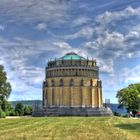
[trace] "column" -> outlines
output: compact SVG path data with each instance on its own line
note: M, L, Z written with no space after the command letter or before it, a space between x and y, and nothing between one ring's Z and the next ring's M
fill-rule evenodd
M100 102L102 108L102 87L100 87Z
M71 107L75 106L73 104L73 87L70 87L70 91L71 95L70 93L71 101Z
M46 109L47 103L47 89L45 87L44 92L44 106Z
M82 87L84 86L81 86L81 107L83 107L83 94L82 93L83 91Z
M96 88L96 107L99 107L99 92L97 91L99 91L97 86Z
M99 107L102 107L102 94L101 85L101 81L98 81L98 93L99 97L98 95L99 99L98 98L99 101Z
M98 103L99 107L101 106L101 102L100 97L101 99L100 87L98 87L98 101L99 105Z
M94 109L95 105L95 91L94 87L91 87L92 100L92 106Z
M82 93L81 91L82 97L82 107L85 107L85 103L84 90L84 86L82 86L81 89Z
M50 87L50 106L52 106L52 87Z
M60 87L59 98L59 106L62 107L63 105L63 87Z

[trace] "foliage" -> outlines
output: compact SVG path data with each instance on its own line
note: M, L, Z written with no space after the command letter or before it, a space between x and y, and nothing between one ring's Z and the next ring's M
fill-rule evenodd
M13 115L20 116L27 115L31 115L32 113L32 106L26 106L28 105L25 106L20 102L16 104L15 109L15 110L10 113ZM15 111L15 112L14 113L14 111Z
M20 103L17 103L15 107L15 111L16 115L22 116L23 114L24 116L24 105L23 104L19 102Z
M3 111L5 111L6 107L5 103L7 103L6 100L9 96L11 92L11 86L9 82L7 82L7 75L5 71L4 72L4 68L1 64L0 66L0 106Z
M31 115L32 113L32 106L26 106L28 105L24 106L24 115Z
M135 117L136 112L139 110L140 110L140 83L136 83L138 84L132 84L127 87L122 89L117 92L117 97L116 95L117 99L118 97L119 107L121 107L125 106L128 111L128 112L132 112Z
M6 115L13 116L17 116L14 108L13 108L7 113L10 113Z
M5 112L3 112L3 111L0 107L0 118L5 118L6 116Z
M113 115L116 116L120 116L122 115L116 112L114 112Z
M6 100L4 100L1 106L4 112L8 112L9 111L13 108L12 107L11 103Z

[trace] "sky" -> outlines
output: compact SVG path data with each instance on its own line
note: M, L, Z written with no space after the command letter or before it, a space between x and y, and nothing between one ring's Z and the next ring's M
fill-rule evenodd
M58 58L69 52L76 52L82 56L96 59L98 65L100 69L100 79L102 80L103 92L103 100L108 99L113 103L117 103L116 94L119 89L126 87L130 84L140 82L140 0L23 0L0 0L0 64L4 66L7 73L8 79L12 87L12 92L9 98L10 101L19 100L31 100L42 99L42 83L44 79L45 67L47 65L48 59Z

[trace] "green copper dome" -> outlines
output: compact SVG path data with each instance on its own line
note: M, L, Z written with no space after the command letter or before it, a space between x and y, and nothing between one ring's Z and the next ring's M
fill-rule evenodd
M84 57L80 56L77 54L73 52L69 53L68 53L62 57L57 60L86 60Z

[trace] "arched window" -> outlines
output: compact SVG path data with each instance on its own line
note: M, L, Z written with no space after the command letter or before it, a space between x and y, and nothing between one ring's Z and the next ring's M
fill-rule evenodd
M74 80L72 78L70 81L70 86L74 86Z
M82 78L81 82L81 86L84 86L84 80Z
M55 83L53 79L51 82L51 86L54 87L55 85Z
M90 82L90 86L93 86L93 82L91 78Z
M62 86L63 86L63 79L61 79L59 85Z

